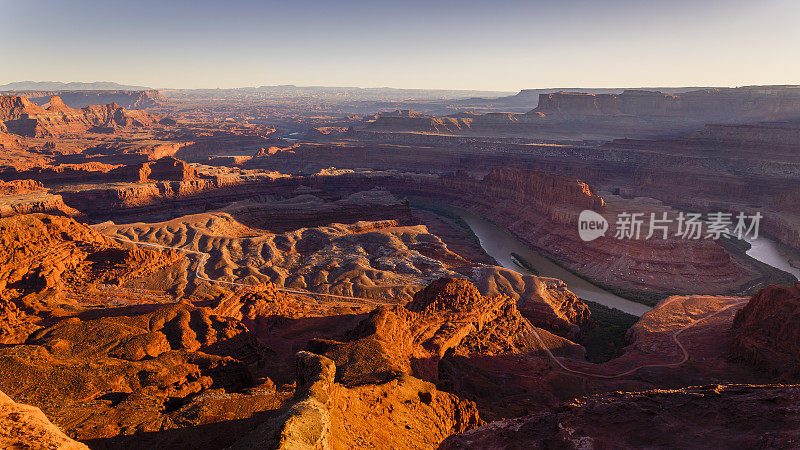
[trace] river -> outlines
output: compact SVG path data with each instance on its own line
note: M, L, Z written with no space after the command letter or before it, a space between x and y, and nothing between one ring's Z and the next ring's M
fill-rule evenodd
M446 207L453 213L461 217L469 226L478 238L483 249L503 267L518 271L523 270L513 262L511 253L518 254L527 261L538 271L541 276L556 278L563 280L571 291L581 298L599 303L633 315L640 316L651 309L651 307L620 297L597 286L592 284L535 252L505 229L493 223L481 216L465 209L454 207Z
M531 249L508 231L478 214L462 208L447 205L446 209L462 218L478 238L483 249L503 267L518 271L524 271L513 260L511 253L516 253L529 262L542 276L562 279L571 291L581 298L605 305L639 317L651 309L651 307L620 297L593 284L567 270ZM800 269L790 266L786 256L781 253L777 243L761 235L757 240L747 239L752 247L746 253L755 259L789 273L800 279Z
M800 280L800 269L792 266L789 262L786 255L781 252L779 244L774 241L763 236L759 236L757 239L745 238L746 242L750 243L751 247L745 254L753 258L778 269L782 270L791 274Z

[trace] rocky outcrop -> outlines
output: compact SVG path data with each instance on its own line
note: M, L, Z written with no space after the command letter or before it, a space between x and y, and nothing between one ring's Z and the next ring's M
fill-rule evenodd
M784 448L794 447L800 439L800 432L795 425L800 418L797 409L791 406L800 401L800 387L776 385L709 385L671 390L658 390L639 392L619 392L578 399L550 412L509 420L500 421L448 438L438 447L443 450L485 448L502 449L534 449L557 448L581 449L600 448L694 448L699 447L722 448L753 448L757 447Z
M40 213L72 217L79 216L80 212L66 205L61 196L48 193L44 191L35 191L31 193L0 196L0 217L7 217L24 214Z
M114 103L101 106L92 105L79 109L68 108L58 96L51 97L50 106L47 110L40 107L25 97L15 96L0 97L0 121L4 122L6 127L10 133L25 136L41 137L46 136L60 136L70 134L78 134L88 132L113 133L117 127L126 128L139 128L150 127L156 123L157 119L153 116L143 111L130 111Z
M301 350L296 357L297 389L290 405L229 447L233 449L267 448L274 449L313 449L318 450L351 448L355 445L367 448L434 448L449 434L466 430L481 424L475 404L436 389L432 384L404 375L382 383L345 387L334 381L337 367L329 358ZM386 422L381 414L390 410L393 420Z
M23 146L21 141L19 137L14 135L8 134L8 130L6 128L4 123L0 120L0 149L8 151L8 150L17 149Z
M0 447L8 449L21 449L25 448L71 450L88 450L87 446L70 438L48 420L44 413L38 408L23 404L16 403L4 393L0 392Z
M98 174L97 178L92 181L102 181L105 179L112 181L123 181L139 183L145 183L149 181L189 181L196 180L198 176L197 170L193 167L185 162L177 159L171 156L164 156L152 162L126 165L114 168L106 173Z
M5 195L15 195L33 192L44 189L40 182L32 180L16 180L14 181L0 181L0 196Z
M745 308L738 312L731 328L731 355L736 359L744 361L776 375L782 380L797 380L800 376L800 320L797 315L800 311L800 282L792 286L770 286L761 290L755 294Z
M336 366L330 359L304 351L297 354L297 389L295 393L296 403L278 417L268 421L228 448L232 450L237 449L267 448L272 449L297 449L302 448L324 450L331 449L331 415L328 407L332 402L333 391L338 388L334 383L334 376L336 372Z
M537 348L531 325L519 312L513 299L503 295L492 297L482 296L470 281L457 278L440 278L419 291L405 307L382 308L375 311L352 331L345 342L325 341L312 341L309 345L311 350L324 354L338 363L337 379L348 386L388 379L400 373L408 373L428 381L440 382L439 362L447 355L472 356L478 355L485 356L521 352Z
M155 180L186 181L198 178L197 170L185 162L172 157L167 156L147 164L150 171L146 179Z
M3 347L0 351L0 385L5 390L13 389L27 402L43 408L57 422L69 424L71 434L81 439L111 438L125 434L144 434L155 443L187 438L166 435L159 437L152 432L179 428L193 422L198 425L217 422L232 401L238 408L262 410L276 409L286 395L266 391L257 396L235 394L254 385L250 367L263 366L269 357L269 351L252 338L240 322L211 314L209 310L180 303L158 308L149 313L111 316L90 320L73 317L37 332L22 344ZM233 424L229 429L242 436L242 425ZM195 435L193 439L207 443L211 436ZM235 439L235 435L222 438L229 443ZM55 403L62 406L49 410Z
M557 279L521 274L515 271L496 266L473 268L470 274L470 278L482 294L487 296L506 295L514 299L521 314L534 325L548 330L562 336L575 338L580 328L590 323L590 312L588 306L567 288L566 283Z
M87 288L99 284L118 284L175 262L175 255L159 254L145 250L125 250L107 238L70 218L37 214L0 218L0 311L10 320L0 327L0 342L13 342L25 337L25 332L35 327L36 318L27 318L22 315L51 314L53 310L73 304L75 293L80 292L88 297Z

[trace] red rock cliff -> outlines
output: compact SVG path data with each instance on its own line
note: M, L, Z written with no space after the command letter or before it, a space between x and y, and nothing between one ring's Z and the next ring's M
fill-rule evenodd
M800 283L796 283L792 286L781 286L771 285L755 294L745 308L737 313L731 329L732 336L731 353L734 358L743 360L778 375L781 379L797 381L800 376Z

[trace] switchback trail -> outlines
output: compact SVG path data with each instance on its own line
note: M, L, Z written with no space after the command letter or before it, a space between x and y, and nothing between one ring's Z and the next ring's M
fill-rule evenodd
M730 304L721 309L694 320L685 326L672 333L671 337L674 342L682 352L682 357L680 361L671 363L647 364L641 365L621 373L611 375L591 373L569 368L565 365L552 353L536 330L533 330L535 337L550 359L554 361L561 369L567 372L590 377L610 379L626 376L644 368L677 367L685 363L689 358L689 354L685 347L678 339L678 335L687 329L705 320L737 306L745 304L750 300L742 300ZM677 299L674 299L664 305L665 306Z

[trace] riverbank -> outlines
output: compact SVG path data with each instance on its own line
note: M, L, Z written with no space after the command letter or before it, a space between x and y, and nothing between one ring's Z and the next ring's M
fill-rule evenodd
M789 262L782 260L778 250L778 243L761 234L756 241L750 240L741 240L733 238L721 238L720 243L728 252L746 260L759 272L760 276L747 284L737 291L727 294L734 295L749 296L770 284L783 285L792 284L799 279L800 270L794 269L798 275L789 272L779 267L785 263L787 269L792 270Z
M592 301L638 317L651 309L648 305L627 299L588 281L566 269L555 262L535 251L502 227L488 219L471 211L454 206L438 204L437 208L459 216L477 238L483 250L496 260L498 265L516 271L520 271L522 263L535 269L540 276L556 278L565 282L570 290L580 298Z

